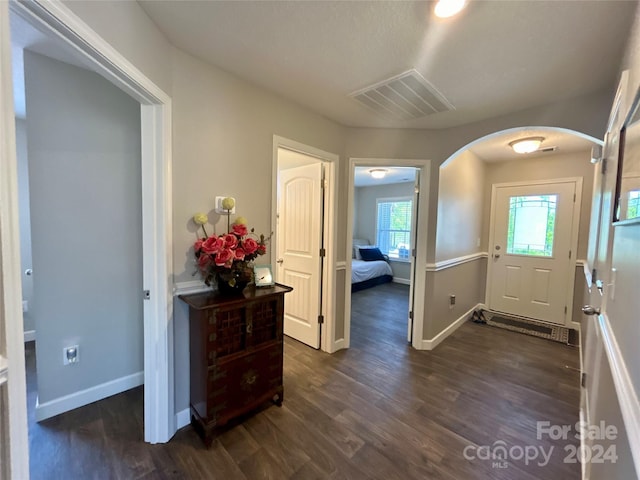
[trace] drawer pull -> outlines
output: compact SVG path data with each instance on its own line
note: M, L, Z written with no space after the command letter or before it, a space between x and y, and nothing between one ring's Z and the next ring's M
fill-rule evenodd
M251 321L247 323L246 330L247 334L252 334L253 326L252 322Z

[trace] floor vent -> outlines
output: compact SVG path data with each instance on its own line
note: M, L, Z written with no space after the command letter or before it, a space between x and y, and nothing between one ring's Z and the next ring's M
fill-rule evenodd
M522 317L511 316L506 314L485 310L484 313L488 325L513 331L543 338L566 344L576 345L576 338L572 330L562 326L549 324L535 320Z
M350 94L348 95L367 107L383 115L408 120L422 118L434 114L454 110L453 106L440 92L415 70L411 70Z

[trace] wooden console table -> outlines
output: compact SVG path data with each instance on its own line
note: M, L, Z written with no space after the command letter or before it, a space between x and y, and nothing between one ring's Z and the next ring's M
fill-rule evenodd
M284 294L292 290L292 288L277 284L268 288L249 287L235 297L228 297L212 292L179 296L189 307L190 337L190 393L191 423L208 447L211 443L215 429L232 419L248 412L270 400L280 406L283 400L283 330Z

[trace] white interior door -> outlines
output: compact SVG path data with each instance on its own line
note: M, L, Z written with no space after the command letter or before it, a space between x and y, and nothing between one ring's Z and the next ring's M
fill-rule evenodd
M564 324L568 308L571 304L569 296L570 275L573 275L572 230L575 202L576 182L569 182L516 186L496 186L494 195L491 264L489 282L490 291L489 308L496 311L545 321L557 324Z
M293 291L286 296L284 317L284 333L314 348L320 348L320 325L319 320L321 300L321 257L323 192L322 185L322 162L312 164L281 171L279 177L278 224L277 241L278 257L276 271L278 282L292 287Z
M411 250L410 259L411 263L410 270L409 309L408 329L407 338L408 342L412 344L413 334L413 322L415 317L414 310L414 293L415 283L416 261L417 229L417 220L419 213L420 179L420 169L415 169L416 174L412 207L411 228Z

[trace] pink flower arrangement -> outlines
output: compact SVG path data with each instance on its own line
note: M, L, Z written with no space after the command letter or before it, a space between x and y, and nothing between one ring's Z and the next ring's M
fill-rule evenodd
M253 278L253 266L251 262L258 257L266 253L266 244L268 240L264 235L258 235L254 233L254 229L249 230L245 224L237 221L231 227L230 232L218 236L214 235L208 236L204 227L204 214L196 214L193 219L198 225L202 226L204 237L198 239L194 244L194 251L197 262L198 268L206 284L211 285L212 280L224 281L232 288L250 282Z

